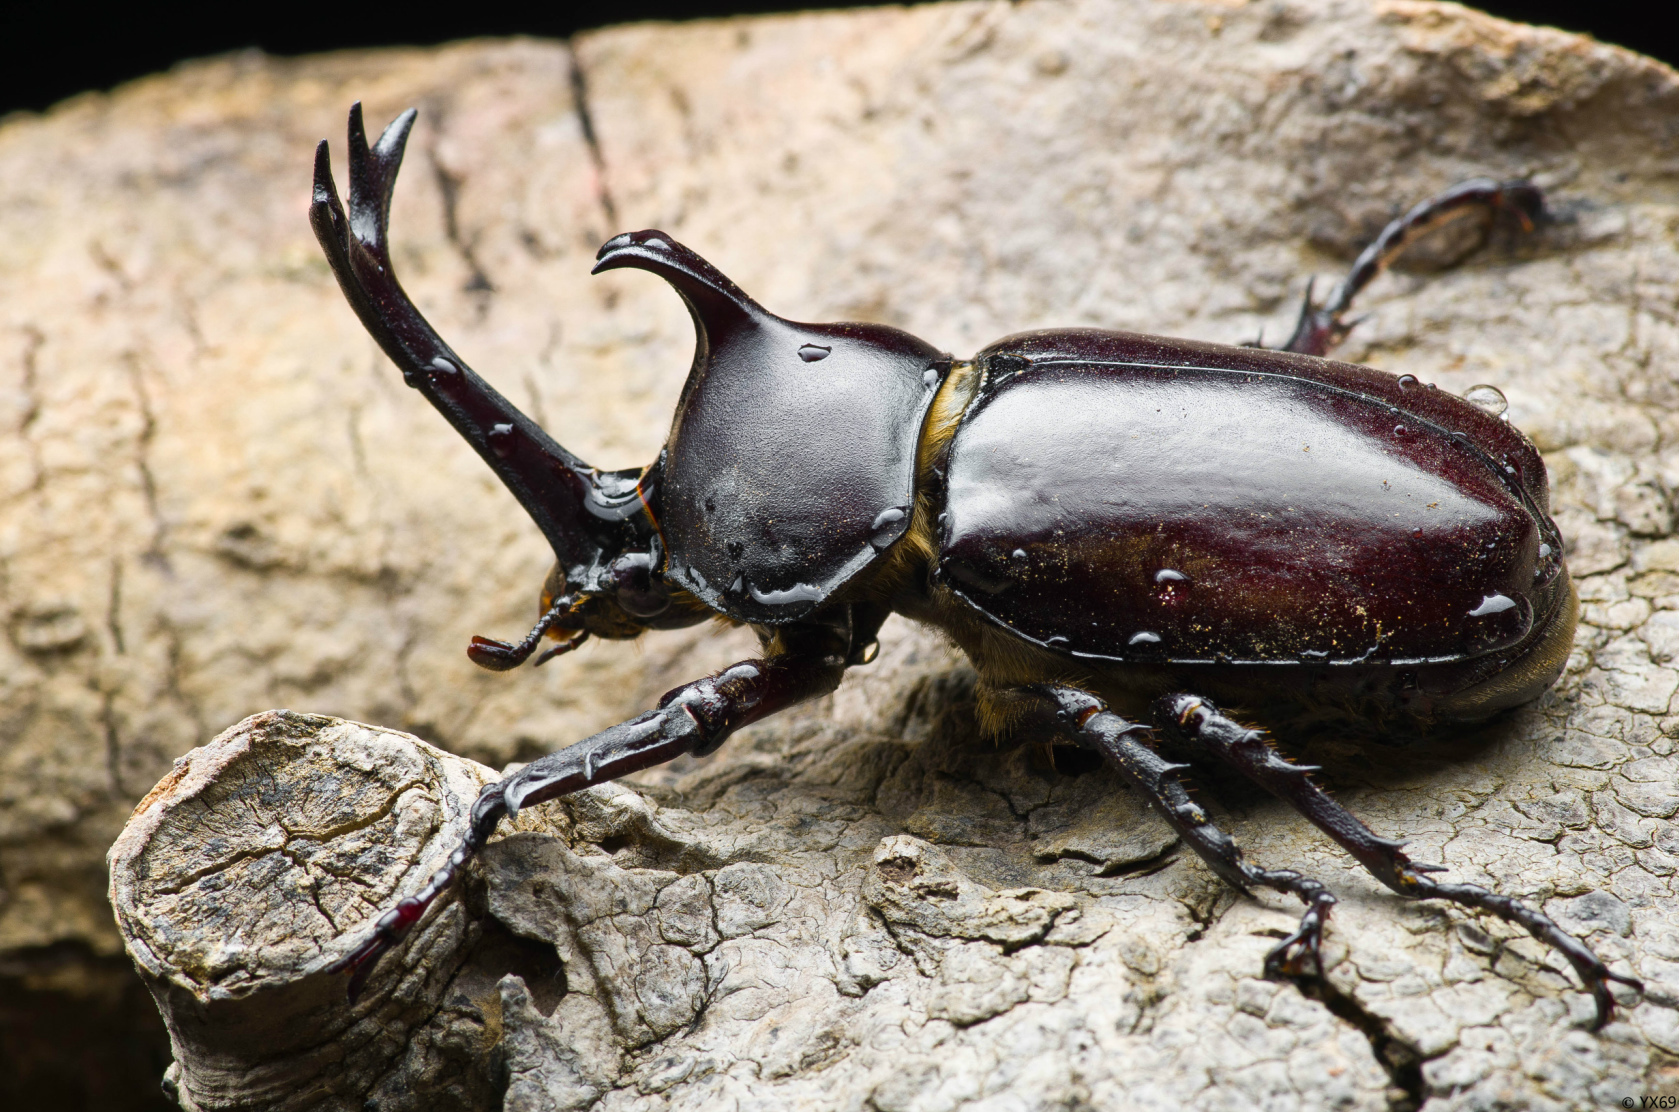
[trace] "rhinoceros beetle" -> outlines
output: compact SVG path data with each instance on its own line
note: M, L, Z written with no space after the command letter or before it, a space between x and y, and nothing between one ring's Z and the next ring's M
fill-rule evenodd
M629 638L718 616L756 629L763 654L668 692L656 708L534 762L481 792L463 843L420 891L400 901L333 970L350 972L351 998L507 815L684 754L711 753L736 729L836 688L847 668L871 661L882 622L894 612L943 630L974 663L980 718L989 732L1036 728L1105 756L1217 874L1241 890L1261 885L1301 898L1305 916L1264 962L1268 977L1321 975L1320 937L1335 896L1299 871L1254 866L1187 793L1182 771L1149 743L1152 730L1241 774L1293 806L1400 896L1451 901L1514 922L1567 958L1595 999L1599 1027L1613 1014L1610 981L1638 987L1534 907L1474 885L1444 881L1341 807L1265 738L1218 708L1278 722L1305 712L1397 738L1482 720L1535 698L1558 677L1571 648L1578 605L1549 508L1546 469L1532 442L1495 413L1406 377L1323 358L1347 332L1351 299L1416 237L1458 216L1504 212L1528 226L1545 215L1542 194L1527 182L1466 181L1393 221L1321 307L1308 294L1293 336L1281 351L1077 328L1015 334L961 360L890 326L798 323L770 314L710 264L659 230L617 234L600 249L594 271L636 267L664 278L685 302L695 325L696 351L663 451L644 469L602 472L569 453L479 377L430 327L395 280L387 237L390 196L415 112L403 113L369 149L358 103L349 114L349 215L340 204L324 139L317 150L310 221L348 301L388 356L496 472L551 543L557 562L541 595L541 621L518 645L474 637L468 655L492 670L515 667L551 638L544 660L592 637Z

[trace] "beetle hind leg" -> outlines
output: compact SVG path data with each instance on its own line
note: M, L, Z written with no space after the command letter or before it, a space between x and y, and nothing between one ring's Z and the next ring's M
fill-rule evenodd
M1434 230L1466 216L1508 213L1528 232L1544 217L1545 209L1541 189L1528 182L1473 179L1454 186L1426 200L1389 223L1371 244L1362 251L1345 277L1335 287L1323 305L1314 305L1310 284L1292 337L1280 350L1326 357L1358 322L1346 318L1355 297L1413 243Z
M1188 766L1170 763L1137 736L1150 728L1128 721L1109 710L1098 697L1070 686L1043 684L1021 689L1023 694L1049 700L1055 706L1057 726L1081 746L1095 750L1112 762L1219 877L1244 892L1258 885L1298 897L1306 906L1298 927L1268 954L1263 968L1268 979L1323 974L1320 950L1323 928L1337 899L1323 883L1290 869L1264 869L1247 862L1233 839L1212 823L1204 810L1194 802L1177 774Z
M1566 958L1594 998L1597 1014L1594 1030L1602 1027L1613 1016L1614 1002L1608 983L1618 982L1641 991L1643 984L1634 978L1612 972L1592 950L1538 910L1518 900L1475 885L1434 880L1428 874L1446 871L1444 867L1414 862L1402 851L1403 843L1378 836L1309 779L1309 768L1291 762L1274 750L1261 733L1242 726L1219 712L1211 703L1191 694L1168 695L1156 703L1156 718L1168 730L1208 751L1278 798L1289 804L1346 850L1374 876L1398 894L1415 899L1441 899L1495 915L1522 928Z

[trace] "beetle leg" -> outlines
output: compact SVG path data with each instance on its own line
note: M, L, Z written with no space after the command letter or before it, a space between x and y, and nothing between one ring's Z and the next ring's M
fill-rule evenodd
M463 866L487 843L502 819L527 807L669 761L686 753L701 755L714 751L733 731L794 704L830 693L838 686L852 648L849 614L834 622L813 622L779 628L762 659L747 660L666 693L658 707L531 763L509 777L485 787L474 804L467 836L425 886L379 918L366 940L328 968L328 972L350 972L349 997L357 998L380 957L402 940L436 899L454 885Z
M1607 984L1613 980L1642 991L1639 980L1612 972L1584 943L1565 932L1545 914L1515 899L1474 885L1436 881L1424 874L1446 871L1442 866L1413 863L1401 848L1405 843L1380 837L1310 780L1308 768L1292 763L1272 748L1260 732L1246 728L1219 713L1212 704L1191 694L1167 695L1156 704L1157 717L1167 728L1203 746L1273 795L1290 804L1351 854L1373 875L1398 894L1415 899L1442 899L1494 914L1527 930L1533 937L1555 949L1568 960L1594 998L1598 1014L1593 1030L1603 1027L1613 1015L1614 1001Z
M1391 221L1371 244L1358 256L1346 277L1338 283L1323 306L1314 306L1309 285L1292 338L1280 350L1320 356L1328 355L1358 322L1344 319L1355 297L1414 241L1454 220L1476 213L1495 215L1502 210L1512 212L1527 232L1545 215L1542 190L1525 180L1500 182L1482 178L1460 183L1420 203L1404 215Z
M1232 838L1210 822L1206 812L1192 800L1176 774L1189 766L1169 762L1137 736L1150 728L1113 714L1099 698L1077 688L1049 684L1029 687L1028 692L1048 697L1057 707L1057 724L1079 744L1105 755L1220 878L1245 892L1255 885L1294 895L1307 905L1297 930L1279 943L1265 958L1264 974L1271 979L1323 972L1319 948L1323 930L1336 898L1322 883L1289 869L1263 869L1248 863Z

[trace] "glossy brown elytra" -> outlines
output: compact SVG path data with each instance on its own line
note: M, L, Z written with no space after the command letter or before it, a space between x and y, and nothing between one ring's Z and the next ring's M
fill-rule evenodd
M1151 728L1235 769L1295 807L1401 896L1450 900L1518 924L1565 956L1595 997L1599 1026L1613 1014L1610 981L1637 987L1532 906L1476 886L1443 880L1339 806L1260 734L1218 711L1218 703L1279 724L1304 711L1397 739L1485 718L1533 699L1556 679L1571 649L1577 605L1549 508L1545 466L1530 441L1498 416L1499 398L1462 399L1383 372L1328 360L1353 297L1415 237L1460 215L1508 215L1529 227L1545 213L1540 192L1524 182L1467 181L1392 222L1322 307L1308 299L1293 338L1280 352L1076 328L1014 335L964 360L880 324L800 324L770 314L708 263L659 230L620 234L602 246L595 269L646 269L669 281L693 315L697 351L663 451L647 468L605 473L572 456L470 370L429 326L394 279L387 237L389 202L414 112L403 114L369 149L358 105L349 118L349 213L340 204L324 140L317 153L311 222L350 304L402 373L463 434L530 513L557 555L536 628L519 645L474 638L471 658L496 670L518 666L549 638L548 657L593 637L628 638L721 615L757 630L763 655L670 691L656 708L535 762L481 793L467 838L426 886L389 911L337 969L349 971L352 996L509 813L689 753L711 752L736 728L836 688L846 668L872 660L876 633L891 612L943 629L973 660L987 730L1035 729L1102 753L1222 878L1294 894L1308 906L1299 928L1267 957L1271 977L1319 972L1318 945L1334 895L1308 876L1253 866L1186 793L1181 773L1149 744Z

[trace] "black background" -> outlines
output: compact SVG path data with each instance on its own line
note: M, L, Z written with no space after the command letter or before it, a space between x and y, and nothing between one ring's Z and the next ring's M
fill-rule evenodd
M862 6L844 3L801 3L789 0L625 0L605 3L547 3L516 12L498 11L486 5L395 16L379 5L245 4L247 11L230 13L224 5L203 8L136 3L117 9L65 0L49 3L0 0L0 115L15 109L41 109L86 89L108 89L126 80L168 68L178 61L253 47L278 55L299 55L348 47L439 43L472 36L522 34L563 37L588 28L647 19L685 19L748 13ZM1581 31L1679 65L1679 33L1657 14L1666 6L1658 0L1486 0L1471 5L1504 17Z

